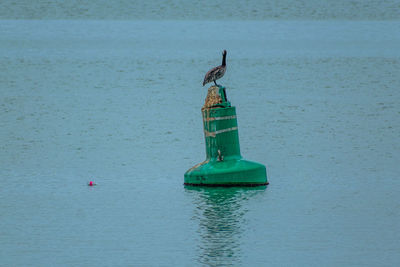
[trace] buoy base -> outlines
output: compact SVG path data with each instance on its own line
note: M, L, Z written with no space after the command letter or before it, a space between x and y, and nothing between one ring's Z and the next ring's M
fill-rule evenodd
M261 164L241 159L233 159L235 160L217 161L205 161L193 167L186 172L184 176L184 185L193 186L212 186L214 187L219 186L223 187L244 186L264 186L268 184L266 170L265 166Z
M268 183L260 184L200 184L184 183L184 185L190 187L188 186L203 187L253 187L266 186L270 183L266 182Z

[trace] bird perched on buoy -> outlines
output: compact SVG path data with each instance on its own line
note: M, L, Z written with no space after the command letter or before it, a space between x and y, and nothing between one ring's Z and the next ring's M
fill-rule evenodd
M203 83L203 86L208 83L213 81L214 82L217 87L218 85L216 82L216 81L224 76L226 69L226 57L227 53L225 49L223 52L222 64L208 71L205 76Z

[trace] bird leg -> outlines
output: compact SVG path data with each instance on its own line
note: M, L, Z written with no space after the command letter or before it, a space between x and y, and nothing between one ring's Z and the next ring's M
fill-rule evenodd
M226 91L224 87L223 89L225 100L225 101L229 101L227 99Z
M213 80L216 86L218 86L218 85L215 80Z

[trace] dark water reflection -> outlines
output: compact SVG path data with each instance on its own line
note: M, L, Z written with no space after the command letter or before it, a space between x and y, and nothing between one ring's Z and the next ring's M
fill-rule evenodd
M242 252L241 248L242 242L243 227L245 224L245 216L248 211L246 203L255 195L264 192L267 187L247 188L209 188L187 187L187 191L193 193L193 201L195 210L193 219L199 222L198 234L200 239L198 243L197 262L203 264L210 266L228 266L241 264Z

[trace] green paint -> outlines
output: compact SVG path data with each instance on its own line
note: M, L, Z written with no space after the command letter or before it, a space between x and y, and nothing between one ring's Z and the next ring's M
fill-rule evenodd
M206 148L206 160L188 170L184 176L184 181L185 185L234 186L267 185L266 169L264 165L242 159L240 152L239 140L236 115L236 108L231 106L222 92L223 88L221 86L219 92L223 101L215 108L207 108L202 111Z
M231 107L231 103L227 100L226 92L226 88L222 86L218 86L219 90L218 90L222 100L221 106L226 107Z

